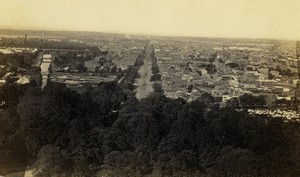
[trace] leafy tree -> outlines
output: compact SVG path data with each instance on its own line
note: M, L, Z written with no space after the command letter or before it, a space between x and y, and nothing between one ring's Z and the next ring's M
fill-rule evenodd
M266 104L266 102L263 96L254 96L250 94L245 94L240 97L240 100L242 107L264 107Z
M51 176L62 177L68 174L71 174L74 163L68 156L69 155L62 151L58 147L51 145L46 145L41 148L38 154L37 159L37 160L34 165L35 167L34 176L41 177L46 177Z
M207 105L209 105L213 103L214 102L214 98L208 93L206 92L202 94L199 99L205 103Z
M217 158L216 163L217 161L216 168L220 174L224 174L226 176L246 176L244 177L258 176L259 174L257 170L257 164L258 166L256 159L257 159L256 155L252 152L248 150L240 149L241 148L224 147L221 151L221 155Z

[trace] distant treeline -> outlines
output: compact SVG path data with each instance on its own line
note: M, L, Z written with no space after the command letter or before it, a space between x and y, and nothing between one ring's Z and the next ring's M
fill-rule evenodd
M36 38L26 40L22 38L5 38L4 36L0 42L0 46L3 47L22 47L29 48L48 49L58 49L77 50L84 50L89 49L89 46L86 44L85 43L73 42L70 41L65 39L61 39L61 41L53 41L38 39L34 39Z

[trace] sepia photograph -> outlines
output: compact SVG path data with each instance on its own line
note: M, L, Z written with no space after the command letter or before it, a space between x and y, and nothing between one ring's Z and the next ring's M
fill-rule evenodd
M294 0L108 0L0 0L0 177L300 177L300 0Z

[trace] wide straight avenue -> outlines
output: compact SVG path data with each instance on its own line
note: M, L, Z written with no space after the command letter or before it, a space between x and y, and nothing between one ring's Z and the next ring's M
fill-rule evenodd
M151 66L152 68L151 56L150 56L152 48L151 47L151 41L146 47L145 53L144 56L144 62L142 66L140 67L139 72L138 71L140 77L136 80L136 87L137 85L136 92L136 96L138 99L142 99L147 97L152 91L153 93L153 83L150 81L152 74Z

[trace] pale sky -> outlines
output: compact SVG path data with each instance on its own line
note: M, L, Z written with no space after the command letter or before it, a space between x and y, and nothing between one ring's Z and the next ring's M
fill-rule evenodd
M300 39L300 0L46 0L0 0L0 27L5 28L11 27L23 29L35 29L78 30L108 32L133 33L145 34L195 36L206 37L229 37L262 38Z

